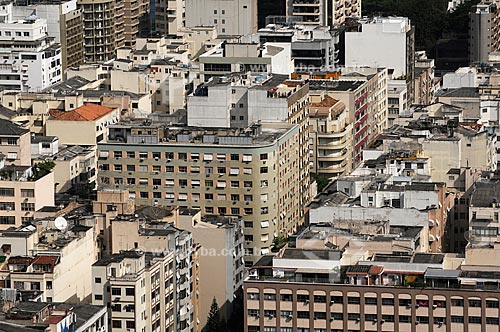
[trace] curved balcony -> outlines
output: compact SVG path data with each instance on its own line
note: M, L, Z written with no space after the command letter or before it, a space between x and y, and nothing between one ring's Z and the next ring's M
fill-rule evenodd
M318 142L317 149L318 147L318 150L324 149L325 150L338 150L345 149L348 145L348 141L346 140L335 140L323 145L321 142Z
M318 161L341 161L347 159L348 155L347 154L347 150L344 149L336 153L332 153L325 155L318 155L317 157Z

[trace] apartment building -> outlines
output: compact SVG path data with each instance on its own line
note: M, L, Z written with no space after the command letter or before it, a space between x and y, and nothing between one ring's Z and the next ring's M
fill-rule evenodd
M488 62L490 52L496 52L500 51L500 37L497 22L500 18L500 10L497 1L482 1L472 7L469 16L469 61L471 64L476 63L484 63Z
M87 193L94 188L95 190L97 173L97 161L96 146L86 146L72 145L74 146L57 145L58 139L53 136L36 136L32 138L32 157L34 163L42 162L48 160L54 161L55 165L53 169L56 193L66 192L72 190L81 194ZM38 149L33 148L34 144Z
M99 105L89 103L67 112L61 111L52 111L53 116L48 119L46 125L46 136L57 136L61 143L69 145L95 145L99 142L104 141L107 139L109 125L119 122L120 116L120 110L114 109Z
M108 307L108 316L111 321L111 331L118 331L135 330L142 331L182 331L186 328L175 327L175 313L174 272L173 266L174 262L173 254L167 255L154 255L132 250L114 254L107 258L101 259L92 266L92 304Z
M44 207L54 206L54 174L51 172L38 171L30 166L20 166L12 165L4 166L4 160L0 158L0 210L2 210L2 215L0 218L0 229L6 229L13 226L17 227L34 219L35 212Z
M230 0L226 1L214 0L185 0L185 21L186 27L190 28L198 26L216 26L218 35L235 36L248 35L257 32L258 22L257 0Z
M108 0L78 0L77 3L83 14L84 54L85 63L95 63L110 60L114 57L116 49L125 45L124 8L124 3L120 1ZM130 28L134 25L130 23Z
M147 215L138 211L139 217L131 216L117 216L111 223L111 241L112 251L115 255L132 249L145 251L147 255L165 257L169 262L169 268L173 274L170 282L173 290L172 302L173 324L173 331L191 331L199 317L194 317L194 309L199 289L191 289L193 264L198 264L193 261L191 254L193 249L192 236L190 232L175 228L169 223L160 221L156 213L161 213L160 209L153 207ZM148 317L153 317L151 322L157 319L153 311ZM147 223L146 218L157 222ZM160 299L166 298L162 293ZM161 319L155 324L161 324ZM158 326L154 325L153 331ZM165 285L165 281L159 283Z
M34 92L38 91L62 80L62 69L61 46L55 43L53 39L48 36L47 21L34 16L27 17L22 20L14 20L12 14L12 4L8 4L0 8L0 41L4 46L0 52L4 60L0 68L0 86L2 90L13 91Z
M423 105L428 105L434 102L435 89L434 70L434 59L428 59L424 52L419 52L421 53L417 53L415 64L415 74L413 86L414 96L413 103Z
M269 43L261 44L257 42L250 42L238 40L228 40L217 45L199 56L198 60L200 64L200 78L201 82L206 82L213 77L215 79L229 76L233 73L239 73L244 74L249 72L254 76L259 75L272 74L289 75L294 72L294 61L292 58L291 45L286 43Z
M149 10L150 2L147 0L132 1L134 0L125 0L123 3L123 22L124 30L123 34L124 38L124 46L134 48L136 44L136 38L139 36L149 35L150 31ZM115 5L119 6L119 1L115 1Z
M29 16L33 13L38 17L47 20L47 32L50 37L53 37L55 42L61 44L62 71L64 72L68 67L78 66L83 63L83 33L82 28L83 22L81 9L77 9L77 0L54 1L50 0L24 0L22 1L16 1L13 7L13 15L15 19L22 19Z
M244 284L245 298L245 331L279 330L284 331L363 331L494 331L498 329L499 292L496 284L498 276L497 272L489 271L487 267L462 265L458 270L462 259L440 255L417 254L404 256L375 254L372 259L354 264L341 265L346 274L341 274L338 268L341 253L331 250L286 249L280 256L269 258L254 267ZM491 279L491 287L482 284L487 274Z
M395 120L399 118L399 116L405 114L409 109L408 93L407 84L405 80L388 80L388 127L390 127L394 124Z
M314 95L310 97L311 101L309 107L309 126L310 158L311 172L321 176L332 178L349 174L352 170L352 129L353 125L349 121L347 111L345 106L342 102L327 95L321 96Z
M243 242L244 244L243 218L236 216L201 215L201 210L180 209L176 223L176 227L183 229L192 233L193 239L200 247L199 254L199 276L199 312L200 326L205 327L213 299L216 299L220 309L221 316L226 320L230 318L233 312L235 296L242 286L244 277Z
M308 199L308 191L300 186L305 178L299 174L309 167L308 163L300 165L299 152L299 126L284 123L262 124L244 129L220 129L168 128L166 132L163 125L145 125L141 122L137 124L110 126L110 136L108 142L99 144L99 186L105 188L128 188L131 195L139 205L158 203L160 205L178 205L182 207L201 209L204 214L220 214L243 215L245 223L245 238L246 260L251 262L262 254L269 253L274 237L280 234L291 234L303 223L304 207Z
M186 0L171 0L169 1L162 1L156 2L154 6L151 8L152 16L154 19L153 25L155 33L158 33L162 35L178 35L181 31L186 25Z
M78 302L86 300L92 293L91 265L97 260L97 249L94 241L95 231L93 227L72 224L64 230L60 230L55 227L53 219L37 222L36 226L31 225L21 229L5 231L0 238L6 259L6 264L0 272L5 287L15 289L21 292L38 292L39 300L45 302L58 302L73 301ZM31 248L26 256L25 252L26 248ZM30 235L34 232L39 233L34 237Z
M0 329L6 330L10 329L21 332L32 332L42 328L52 331L60 331L66 329L77 332L93 331L100 332L108 332L107 317L107 311L105 307L96 306L80 303L57 303L37 302L25 300L23 301L16 300L10 298L9 290L4 290L5 295L2 301L3 307L2 317L0 319ZM22 295L14 290L14 296Z
M31 136L29 130L22 127L10 121L6 120L0 119L0 153L5 157L5 165L31 166L31 156L29 146L30 146Z
M286 0L286 12L288 17L292 17L297 23L307 25L335 26L343 24L347 18L354 17L361 17L361 0Z
M345 75L341 75L338 80L321 79L308 81L311 90L310 94L315 95L325 93L329 96L344 103L348 112L348 120L353 126L351 138L352 142L352 154L351 158L354 169L362 162L362 151L375 140L377 136L387 128L388 109L387 98L387 70L383 69L372 69L372 73L363 73L363 69L359 69L359 72L354 69L353 71L347 70Z

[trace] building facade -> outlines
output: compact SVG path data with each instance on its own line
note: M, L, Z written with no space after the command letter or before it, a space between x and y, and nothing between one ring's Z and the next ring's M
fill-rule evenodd
M273 238L280 235L292 234L303 221L308 191L301 186L308 175L309 164L301 164L299 153L299 127L295 125L276 123L248 128L245 135L240 137L240 129L228 130L185 130L171 131L166 136L154 126L119 126L111 132L108 143L99 144L99 183L101 187L117 188L128 188L132 196L139 205L150 204L169 205L176 204L181 207L201 209L204 214L242 215L244 220L246 259L250 264L261 255L269 253L272 245Z

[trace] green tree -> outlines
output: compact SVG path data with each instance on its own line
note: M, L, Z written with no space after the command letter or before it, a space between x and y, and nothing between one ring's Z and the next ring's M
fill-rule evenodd
M218 304L214 296L212 303L208 316L205 331L208 332L225 332L226 330L226 325L224 321L220 316L220 313Z
M273 239L273 242L271 250L273 252L277 252L282 248L288 243L288 239L284 236L278 236Z

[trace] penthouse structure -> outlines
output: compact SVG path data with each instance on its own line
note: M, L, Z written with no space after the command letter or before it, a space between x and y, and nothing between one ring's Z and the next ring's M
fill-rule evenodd
M354 17L361 17L361 0L286 0L286 8L287 16L293 18L297 23L307 25L335 26L343 24L347 18Z
M292 58L291 45L286 43L268 43L262 44L256 41L250 40L244 40L247 36L242 39L231 39L220 43L199 56L200 70L200 81L207 82L212 76L216 79L229 76L233 73L240 73L243 75L249 72L252 76L270 74L274 74L289 75L294 72L294 61Z

